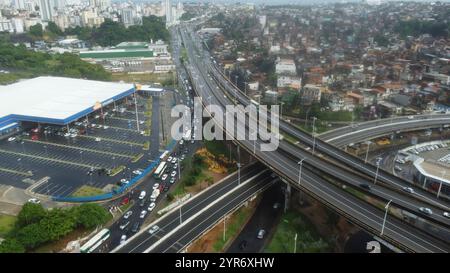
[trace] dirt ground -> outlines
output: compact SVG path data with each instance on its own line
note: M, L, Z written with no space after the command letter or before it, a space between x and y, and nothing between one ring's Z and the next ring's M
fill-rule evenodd
M296 200L299 200L294 198L293 197L291 205L297 210L305 216L313 223L317 230L319 234L325 238L330 239L335 238L335 252L343 252L344 246L347 239L350 234L354 233L360 229L349 222L343 217L336 215L337 220L335 223L331 224L327 222L329 218L330 213L328 208L316 201L310 198L304 197L304 201L305 199L309 205L305 206L300 206Z
M187 249L187 253L215 253L216 251L213 247L216 241L222 238L224 230L223 222L219 222L216 226L190 245ZM232 238L228 238L227 242L224 246L225 250L229 243L233 241L234 237L236 237L240 232L240 231L245 225L251 217L258 203L258 199L248 202L248 206L241 207L239 210L235 211L232 215L227 217L226 224L231 225L236 222L236 218L238 211L243 210L247 215L243 225L236 234L234 234Z

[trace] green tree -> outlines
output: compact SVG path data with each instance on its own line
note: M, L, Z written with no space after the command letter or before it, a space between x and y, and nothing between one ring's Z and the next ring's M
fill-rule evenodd
M24 253L25 251L25 249L21 243L17 240L13 238L6 238L0 245L0 253Z
M42 39L43 35L43 29L41 24L39 23L35 25L30 27L29 34L36 39Z
M44 243L49 241L50 237L49 233L50 229L50 227L45 227L42 225L38 223L34 223L24 227L18 231L16 237L20 244L21 244L27 249L31 249L36 247Z
M61 29L53 22L49 21L46 30L47 31L55 35L59 36L63 35L63 33Z
M23 227L30 224L37 223L41 220L46 216L46 212L44 208L43 208L41 204L37 204L26 202L23 206L17 217L17 226L19 227Z
M109 216L107 210L101 206L97 204L91 204L87 203L89 204L83 204L76 208L77 218L77 220L78 224L86 228L92 228L105 223L109 218Z

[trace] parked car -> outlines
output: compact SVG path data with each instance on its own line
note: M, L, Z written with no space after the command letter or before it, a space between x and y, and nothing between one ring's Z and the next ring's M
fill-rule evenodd
M38 199L36 198L32 198L27 201L30 203L39 204L42 202Z
M443 216L447 218L450 218L450 213L448 212L443 212Z
M169 158L168 156L167 162L170 163L171 162L173 158L170 156Z
M170 184L174 184L176 179L174 178L176 177L172 177L169 182Z
M163 180L161 181L165 181L167 179L168 175L169 174L164 174L161 179Z
M17 139L15 137L11 137L7 139L9 140L7 141L11 142Z
M158 188L160 184L159 183L155 183L152 188L154 190Z
M171 173L171 177L175 177L177 173L176 171L172 171Z

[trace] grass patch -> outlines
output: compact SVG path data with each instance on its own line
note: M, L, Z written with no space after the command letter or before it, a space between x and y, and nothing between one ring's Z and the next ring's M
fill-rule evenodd
M0 237L4 237L13 229L16 222L17 218L16 216L7 215L3 214L0 214Z
M146 141L148 142L145 142L143 146L143 150L149 150L150 146L150 142Z
M111 172L110 176L114 176L118 174L123 171L126 167L123 165L121 165L111 170Z
M249 217L250 217L252 209L249 207L242 207L235 212L234 212L230 218L227 218L225 223L226 227L225 238L225 242L223 239L223 231L218 237L213 246L214 251L218 252L222 252L225 246L230 240L234 239ZM223 225L223 220L222 223Z
M131 161L133 163L137 162L138 161L145 155L143 154L139 154L134 157L133 158Z
M104 194L104 191L99 188L94 187L85 185L83 185L75 191L72 195L74 197L79 197L94 196Z
M297 232L297 242L296 253L313 253L330 252L330 244L320 236L310 221L305 217L294 211L291 210L283 215L282 219L278 225L274 235L271 241L265 250L265 252L272 253L294 253L295 235Z

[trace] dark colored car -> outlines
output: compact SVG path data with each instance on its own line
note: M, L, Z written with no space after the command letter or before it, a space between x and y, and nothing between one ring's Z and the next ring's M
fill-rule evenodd
M371 188L368 184L362 183L358 185L361 186L359 187L366 189L366 190L370 190Z
M137 222L133 224L131 232L132 231L133 233L137 233L139 231L140 227L140 222Z
M245 249L247 245L247 241L245 240L244 240L239 244L239 248L242 250L244 250Z
M167 185L165 185L163 190L166 192L168 191L169 187L169 185L165 184Z

